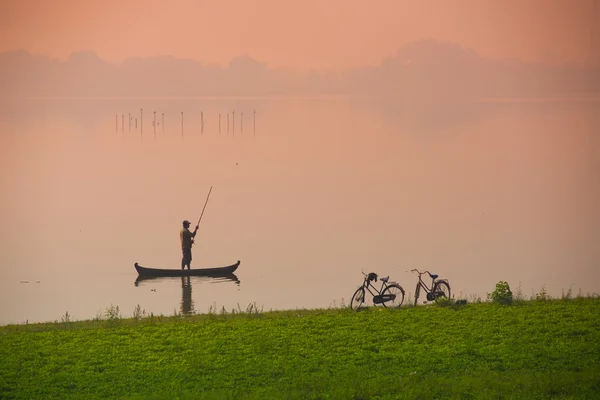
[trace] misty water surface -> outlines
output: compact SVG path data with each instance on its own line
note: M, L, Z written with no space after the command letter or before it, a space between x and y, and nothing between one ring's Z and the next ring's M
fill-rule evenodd
M58 320L67 312L75 319L95 318L111 305L118 305L125 316L130 316L136 305L152 313L207 312L210 306L245 309L250 302L267 309L328 307L347 302L362 278L361 270L389 275L412 295L416 279L410 268L427 269L449 279L455 297L485 296L502 279L528 296L545 285L551 295L560 296L563 290L598 292L600 253L597 244L600 223L598 175L600 168L600 101L517 101L479 104L410 106L389 100L309 99L86 99L6 101L0 114L1 182L0 324ZM193 278L188 282L178 278L137 282L134 263L161 268L177 268L180 262L179 233L182 219L197 221L211 184L213 190L197 236L192 266L197 268L229 265L241 259L236 281ZM143 112L143 134L140 130L140 108Z

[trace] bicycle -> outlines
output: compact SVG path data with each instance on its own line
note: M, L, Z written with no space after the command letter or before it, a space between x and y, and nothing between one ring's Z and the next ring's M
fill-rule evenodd
M381 304L385 307L399 308L402 304L404 300L405 291L398 283L389 281L389 276L380 278L382 284L380 289L378 289L371 283L378 280L378 275L372 272L368 274L362 272L365 277L362 285L357 289L352 297L350 307L353 310L359 310L365 302L365 296L367 289L373 297L373 304L376 305Z
M451 294L449 282L445 279L438 279L438 274L432 274L428 271L421 272L414 268L411 272L417 272L419 281L417 283L415 291L415 301L414 305L416 306L420 293L421 287L424 291L425 289L427 301L436 301L436 302L440 299L445 298L449 299ZM426 273L432 278L431 289L426 285L421 276Z

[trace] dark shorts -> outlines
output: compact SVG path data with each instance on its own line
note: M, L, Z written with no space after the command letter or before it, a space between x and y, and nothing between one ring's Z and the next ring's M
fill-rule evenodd
M192 258L191 249L182 249L183 260L185 264L186 264L192 261Z

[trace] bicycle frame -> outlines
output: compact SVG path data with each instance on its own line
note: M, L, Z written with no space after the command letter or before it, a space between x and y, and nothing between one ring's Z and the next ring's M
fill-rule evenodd
M429 271L419 272L419 271L415 269L411 271L413 272L417 272L418 276L418 280L415 291L415 301L414 303L416 307L418 300L420 296L420 291L421 287L427 294L433 293L432 292L435 286L437 278L432 278L431 288L430 289L422 278L422 275L426 273L431 276L431 272L430 274Z
M429 288L419 274L419 280L417 284L417 286L419 286L423 288L426 292L426 293L430 293L433 289L435 283L435 279L432 279L432 281L431 288Z
M380 295L387 286L386 282L381 282L382 284L380 289L378 290L375 286L371 284L371 282L368 278L366 275L362 285L365 289L369 291L369 293L373 296ZM376 292L375 294L371 289L372 287Z

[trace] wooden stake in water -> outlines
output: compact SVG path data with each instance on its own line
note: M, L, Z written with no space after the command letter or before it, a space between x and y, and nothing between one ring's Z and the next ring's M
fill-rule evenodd
M122 114L122 131L124 131L124 114Z
M154 137L156 140L156 111L153 112L154 116L154 120L153 122L154 130Z
M165 112L161 113L162 119L162 127L163 133L165 129L164 122L164 113Z
M221 115L219 112L219 121L218 119L219 125L219 133L221 133Z
M253 112L253 125L254 137L256 133L256 113L254 109Z
M118 114L116 114L116 132L118 132Z
M227 133L229 133L229 113L227 113Z
M181 112L181 136L183 140L183 125L184 127L183 122L183 112Z
M204 128L204 124L203 113L201 110L201 133L202 135Z

